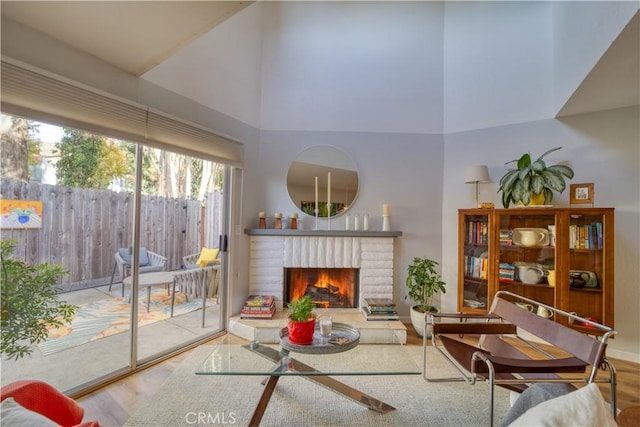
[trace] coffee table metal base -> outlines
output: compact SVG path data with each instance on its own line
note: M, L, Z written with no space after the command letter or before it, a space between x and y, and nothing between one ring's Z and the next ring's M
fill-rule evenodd
M262 418L277 384L278 381L281 376L276 374L277 370L285 369L292 372L311 373L315 373L319 372L314 368L288 356L289 352L286 350L279 352L272 348L264 346L258 346L246 345L245 348L270 360L277 364L274 370L274 375L270 375L267 380L263 392L250 421L249 426L259 426ZM328 376L318 375L305 375L304 378L323 386L361 405L377 412L386 413L396 409L395 408L371 396ZM286 354L289 358L286 365L281 363L283 354Z

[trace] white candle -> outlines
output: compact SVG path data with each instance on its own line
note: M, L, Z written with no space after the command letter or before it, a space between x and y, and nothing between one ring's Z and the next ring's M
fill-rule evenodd
M318 176L315 176L315 209L317 209L319 208L318 203Z
M327 195L327 203L330 204L331 202L331 172L328 172L328 176L327 180L328 184Z

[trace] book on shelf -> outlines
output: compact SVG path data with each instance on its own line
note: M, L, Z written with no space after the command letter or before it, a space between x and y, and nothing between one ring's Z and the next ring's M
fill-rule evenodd
M515 278L515 266L507 263L499 263L499 281L507 283L513 283Z

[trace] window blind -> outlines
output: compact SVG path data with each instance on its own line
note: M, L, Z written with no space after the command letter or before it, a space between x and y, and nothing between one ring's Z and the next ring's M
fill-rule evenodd
M201 126L99 90L84 85L8 58L2 58L1 67L1 107L3 112L53 124L80 129L120 139L147 144L151 146L234 166L242 166L243 148L242 143Z

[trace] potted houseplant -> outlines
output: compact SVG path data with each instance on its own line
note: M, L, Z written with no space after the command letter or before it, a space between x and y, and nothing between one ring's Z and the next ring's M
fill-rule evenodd
M0 241L0 294L1 306L0 327L1 333L0 352L9 359L18 359L31 354L33 350L33 346L47 339L49 326L62 326L71 322L73 318L77 307L60 300L56 286L60 276L66 273L62 265L45 263L34 266L29 265L23 261L12 256L16 244L16 240L9 239Z
M288 325L289 341L294 344L307 345L313 343L313 336L315 329L316 316L314 312L315 306L312 301L310 296L306 295L295 300L288 304L289 311L288 314Z
M425 332L425 317L427 312L439 312L438 308L433 305L433 299L436 293L440 292L446 293L445 285L435 268L439 264L435 261L427 258L419 257L415 257L412 263L408 267L408 273L406 281L406 285L409 289L409 293L405 298L411 298L415 303L411 308L410 314L412 323L419 336L430 335L428 328Z
M569 166L559 164L547 166L542 159L547 155L562 148L557 147L547 151L532 163L530 153L525 153L520 157L504 164L508 164L516 162L517 168L509 171L500 179L498 192L502 192L502 202L504 207L508 208L510 203L526 205L536 205L549 204L553 199L553 190L562 193L566 186L565 178L572 179L575 173Z

